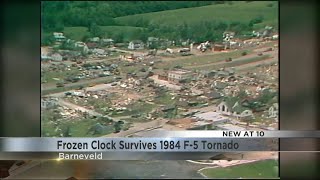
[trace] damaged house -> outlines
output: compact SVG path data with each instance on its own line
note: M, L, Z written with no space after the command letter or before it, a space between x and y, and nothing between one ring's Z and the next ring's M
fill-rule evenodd
M62 42L66 40L66 38L62 32L54 32L53 35L56 42Z
M41 98L41 108L44 109L52 108L58 105L58 99L56 98Z
M128 49L134 50L139 49L144 49L144 43L140 40L136 40L129 42Z
M86 43L78 41L79 42L76 42L74 46L75 46L75 48L85 53L88 53L89 49L87 45L86 44Z
M107 47L112 46L114 45L114 40L112 39L103 39L105 38L101 39L100 43L102 47L103 46L109 46Z
M222 101L221 101L217 108L217 112L218 112L224 115L233 116L237 118L244 119L250 118L254 118L254 116L252 110L248 108L241 105L237 100L233 98L228 98L230 99L226 99Z
M159 38L153 37L148 37L147 44L146 44L148 48L153 48L159 46Z
M191 79L192 75L193 75L192 71L180 69L179 70L175 70L171 71L168 72L168 80L174 82L179 82L185 80Z

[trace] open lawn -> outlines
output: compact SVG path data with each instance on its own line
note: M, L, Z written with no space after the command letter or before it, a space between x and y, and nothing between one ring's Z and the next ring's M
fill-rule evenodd
M252 2L238 1L233 1L231 4L229 3L199 7L179 9L177 10L170 10L166 11L149 13L133 15L115 18L116 22L123 25L130 26L134 26L139 19L145 19L150 21L151 23L158 24L176 25L185 22L189 24L199 22L199 20L214 21L234 22L235 21L246 23L249 23L250 20L260 15L264 17L264 19L262 23L255 25L259 27L263 27L266 25L271 25L277 28L278 12L278 2L274 1L258 1Z
M232 166L229 167L204 169L200 172L202 173L209 178L261 178L278 178L278 161L274 160L264 160L262 161L261 161L250 163Z

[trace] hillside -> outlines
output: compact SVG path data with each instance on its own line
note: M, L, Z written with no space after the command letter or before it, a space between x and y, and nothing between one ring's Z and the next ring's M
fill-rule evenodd
M109 17L106 19L97 15L91 15L93 17L85 20L92 22L87 26L72 26L68 25L60 26L61 30L56 31L63 31L67 37L81 41L85 37L100 36L112 38L119 42L128 41L136 39L145 39L150 36L165 38L177 41L184 39L190 39L196 42L201 42L207 40L218 42L222 42L222 33L229 30L236 32L236 36L242 37L246 37L251 34L252 30L259 30L267 25L275 27L276 32L278 28L278 2L272 1L252 1L248 2L244 1L232 1L198 7L193 7L156 12L131 15L113 18ZM99 35L89 32L87 27L92 27L95 23L97 28L92 32L99 32ZM106 21L110 22L109 25L100 26L99 21L103 22Z
M244 23L249 23L250 20L258 16L263 16L264 19L262 23L257 25L257 27L261 27L265 25L271 25L277 28L278 24L278 2L270 1L243 2L232 2L232 4L227 3L223 4L211 5L200 7L187 8L175 10L170 10L159 12L140 14L133 15L115 18L115 21L119 24L133 26L137 23L138 20L143 19L155 24L161 24L176 25L185 22L188 24L192 24L201 20L212 21L218 21L231 22L236 21ZM267 7L270 6L271 3L273 7Z
M107 37L112 37L117 34L123 34L123 40L126 41L133 39L135 39L135 37L139 32L145 28L138 27L126 26L99 26L103 32L106 36ZM89 35L88 28L86 27L65 27L63 32L65 33L67 37L80 41L87 35Z

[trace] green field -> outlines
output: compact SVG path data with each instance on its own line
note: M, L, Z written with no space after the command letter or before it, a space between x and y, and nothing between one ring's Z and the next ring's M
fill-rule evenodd
M245 164L227 167L221 168L215 168L205 169L200 172L202 173L209 178L261 178L278 178L278 162L274 160L264 160L262 161L261 161Z
M254 2L234 1L236 2L222 4L180 9L163 11L150 13L138 14L115 18L116 23L121 26L100 26L101 30L105 33L106 37L110 37L115 34L120 33L124 34L124 40L129 41L137 38L136 34L144 28L139 27L135 27L137 22L142 19L154 24L176 26L183 23L192 24L202 21L220 21L228 23L234 22L249 23L249 21L259 16L263 16L263 20L262 23L255 24L254 28L257 29L262 28L266 25L271 25L278 29L278 3L275 1L258 1ZM87 27L65 27L64 32L68 38L69 38L81 41L85 36L89 34ZM273 7L268 7L271 3Z
M118 33L122 33L124 36L124 41L128 41L134 39L135 39L136 34L139 33L140 30L143 30L144 29L140 27L124 26L100 26L101 30L105 33L106 37L110 37L110 36ZM74 39L80 41L87 35L89 35L88 28L86 27L65 27L64 30L64 32L68 38Z
M261 24L256 25L262 27L265 25L271 25L277 28L278 22L278 2L274 1L264 1L248 2L240 1L238 2L234 2L231 4L226 3L224 4L204 6L202 7L187 8L175 10L171 10L159 12L140 14L121 17L115 18L116 22L119 24L130 26L136 24L136 21L142 18L148 20L152 23L159 24L165 24L172 25L176 26L177 24L185 22L190 24L204 20L211 21L209 20L223 21L228 22L237 21L247 23L252 19L260 15L261 15L265 18ZM267 7L268 4L273 4L273 7Z

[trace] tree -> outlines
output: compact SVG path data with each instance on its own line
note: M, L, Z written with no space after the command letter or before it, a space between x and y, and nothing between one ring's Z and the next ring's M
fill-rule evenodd
M124 41L124 36L123 32L119 32L115 34L114 33L113 38L116 43L120 43Z
M85 34L82 38L82 40L81 38L82 42L84 42L89 41L87 40L91 37L90 36L89 34Z
M54 44L55 40L53 36L51 35L44 35L43 40L42 38L41 44L45 46L49 46L53 44Z
M100 27L94 22L92 23L91 23L89 27L89 31L93 37L98 37L102 36L103 33Z
M263 22L264 18L262 15L260 15L250 20L249 24L252 25L257 24Z
M116 133L120 132L121 128L121 124L119 122L115 122L117 123L114 123L114 132Z

